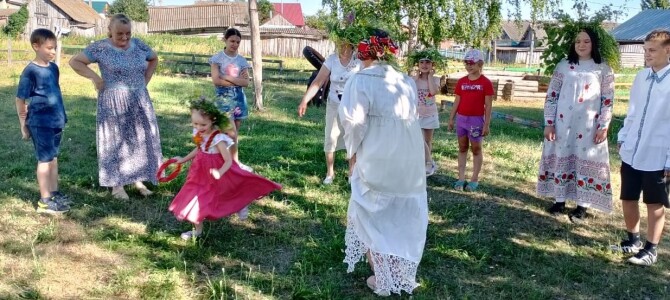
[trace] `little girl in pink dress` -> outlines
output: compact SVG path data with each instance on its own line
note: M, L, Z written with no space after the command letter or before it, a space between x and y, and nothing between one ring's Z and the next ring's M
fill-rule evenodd
M176 156L177 163L181 164L193 159L185 184L176 196L168 209L180 220L186 220L194 224L194 230L182 233L181 238L186 239L199 237L202 232L202 221L219 219L237 212L241 220L248 216L248 205L253 201L263 197L275 190L281 189L281 185L250 172L241 169L237 163L233 161L229 148L235 143L229 136L218 130L228 123L228 118L216 108L214 104L204 99L200 99L191 103L191 115L194 131L194 140L197 147L186 156L182 158Z

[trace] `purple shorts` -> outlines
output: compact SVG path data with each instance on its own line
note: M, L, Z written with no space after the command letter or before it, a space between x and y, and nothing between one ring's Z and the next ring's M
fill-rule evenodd
M467 136L470 141L476 142L480 142L483 138L484 117L485 116L464 116L457 113L456 120L456 132L458 137Z

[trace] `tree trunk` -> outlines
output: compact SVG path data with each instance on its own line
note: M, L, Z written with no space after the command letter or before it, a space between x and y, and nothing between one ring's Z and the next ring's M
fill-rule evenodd
M257 6L257 0L249 0L249 16L250 18L249 23L251 35L251 46L252 62L253 74L254 96L254 108L257 110L263 110L262 83L262 58L260 34L259 21Z
M535 41L535 36L534 23L531 23L530 29L530 47L527 58L527 67L531 67L535 49L535 44L534 39Z
M411 17L408 21L409 38L408 43L408 52L410 52L416 48L417 48L418 42L418 27L419 19L415 17ZM403 54L407 56L407 53Z

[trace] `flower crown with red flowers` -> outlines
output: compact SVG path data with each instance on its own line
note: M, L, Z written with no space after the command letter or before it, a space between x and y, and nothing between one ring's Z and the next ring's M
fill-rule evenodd
M361 60L377 59L382 60L388 60L391 56L396 55L398 51L398 47L390 37L386 33L382 31L378 31L367 40L364 40L359 43L357 48L358 58Z

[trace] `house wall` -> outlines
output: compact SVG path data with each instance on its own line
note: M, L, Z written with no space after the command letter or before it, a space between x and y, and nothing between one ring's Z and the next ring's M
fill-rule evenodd
M45 0L37 0L33 1L29 1L27 7L29 14L29 19L27 23L25 32L27 36L36 29L41 28L46 28L52 30L57 26L65 28L70 28L70 23L69 18L53 6L45 2Z
M644 54L643 43L636 44L619 44L619 51L621 55L621 63L623 67L630 68L635 68L640 67L645 65L644 60Z
M520 64L526 64L528 58L529 52L530 52L528 48L521 48L517 49L496 49L496 57L497 61L501 63ZM532 55L531 61L531 65L539 65L542 61L541 59L542 51L535 51Z
M284 57L292 57L303 58L302 51L307 45L313 48L325 57L335 52L335 44L329 40L323 39L318 40L297 36L287 36L285 37L261 37L261 43L262 55ZM243 36L243 38L238 49L239 52L243 55L251 55L251 42L249 36Z

